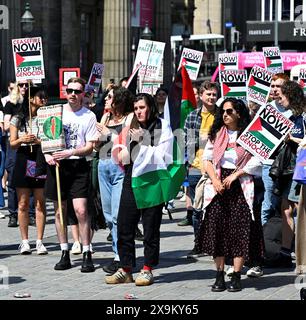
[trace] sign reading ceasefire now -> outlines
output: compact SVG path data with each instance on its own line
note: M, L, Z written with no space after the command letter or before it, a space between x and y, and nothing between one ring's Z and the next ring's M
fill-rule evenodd
M16 77L16 81L23 80L31 80L44 79L45 75L43 55L42 38L39 37L35 38L12 39L12 45Z
M237 142L243 147L255 156L259 158L261 161L269 159L272 154L284 139L293 127L294 123L292 122L270 104L265 105L257 113L257 114L253 120L246 129L240 136Z

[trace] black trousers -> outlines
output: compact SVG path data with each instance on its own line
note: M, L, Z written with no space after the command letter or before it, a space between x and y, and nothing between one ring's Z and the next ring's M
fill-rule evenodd
M159 263L160 241L160 228L162 217L162 213L163 203L157 206L140 210L137 208L135 199L131 185L131 169L129 168L126 173L123 184L117 223L118 241L117 245L120 259L120 263L122 267L135 267L136 263L135 246L135 232L141 215L144 234L144 265L151 267L155 266Z

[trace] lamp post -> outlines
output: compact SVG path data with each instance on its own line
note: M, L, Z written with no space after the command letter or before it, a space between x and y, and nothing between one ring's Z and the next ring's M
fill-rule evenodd
M22 26L22 29L24 33L28 33L28 34L32 32L34 26L35 20L30 10L30 4L26 2L25 11L21 18L20 22Z
M150 29L148 25L148 22L146 22L145 25L145 27L141 34L140 38L143 39L148 40L152 40L154 34L153 33Z

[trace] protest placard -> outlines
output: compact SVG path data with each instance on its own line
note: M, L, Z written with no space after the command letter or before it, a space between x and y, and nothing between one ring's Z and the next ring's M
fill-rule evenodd
M299 73L298 82L302 88L304 92L304 95L306 95L306 69L302 68L303 69L300 69Z
M248 101L252 101L259 104L260 105L264 105L267 103L269 95L272 79L273 73L269 72L269 71L258 66L254 66L251 71L250 74L247 87L247 99Z
M66 148L65 138L62 123L63 105L53 105L39 108L37 112L39 128L39 130L41 133L41 145L43 153L51 153L56 151L60 151Z
M223 71L220 71L221 92L223 98L233 97L242 99L246 99L247 91L246 83L247 81L247 74L246 70L227 70Z
M191 80L196 80L198 75L201 64L201 63L203 56L203 52L194 50L188 48L184 48L181 57L178 69L179 70L183 62Z
M287 135L293 127L294 123L287 118L274 107L270 104L265 105L267 106L262 106L253 120L246 129L240 136L237 141L238 145L239 144L251 153L262 161L266 160L270 157Z
M220 71L231 70L238 70L238 53L222 53L218 55L219 69Z
M159 76L162 65L163 55L164 53L165 43L161 42L146 40L141 39L139 42L136 56L133 69L134 71L141 62L142 66L139 72L139 76L141 79L142 83L149 82L152 80L157 80Z
M37 37L35 38L30 38L12 39L12 46L14 62L15 69L16 81L25 80L31 80L44 79L45 77L43 54L42 37Z
M60 68L59 71L59 83L60 99L65 99L67 95L66 94L66 89L68 84L68 80L71 78L76 77L80 77L80 68Z
M100 87L102 82L102 78L104 70L104 66L103 64L95 63L92 69L90 77L88 81L88 85L90 85L94 87L95 95L95 97L97 97L99 92Z
M265 68L269 71L273 73L283 73L284 71L282 58L281 56L279 47L263 47L263 51L265 64Z

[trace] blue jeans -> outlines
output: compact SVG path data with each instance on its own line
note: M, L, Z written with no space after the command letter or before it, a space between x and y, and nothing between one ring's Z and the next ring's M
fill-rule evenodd
M197 183L198 183L202 176L200 170L193 168L191 169L190 169L188 174L189 190L189 195L191 199L192 204L193 203L195 196L195 191ZM199 228L200 221L204 212L193 209L193 213L192 220L194 231L194 233L195 237Z
M124 171L111 159L100 160L98 166L98 175L101 198L103 213L107 224L111 232L112 236L112 248L115 255L115 260L119 262L119 257L118 253L117 244L118 237L117 232L117 220L120 202L121 195L124 176Z
M274 216L278 209L280 205L280 198L276 196L273 192L275 185L275 184L272 179L269 175L269 171L271 167L271 165L266 165L265 163L262 167L262 179L264 186L265 191L264 192L264 199L262 204L261 213L261 217L262 225L263 225L268 221L270 217Z

